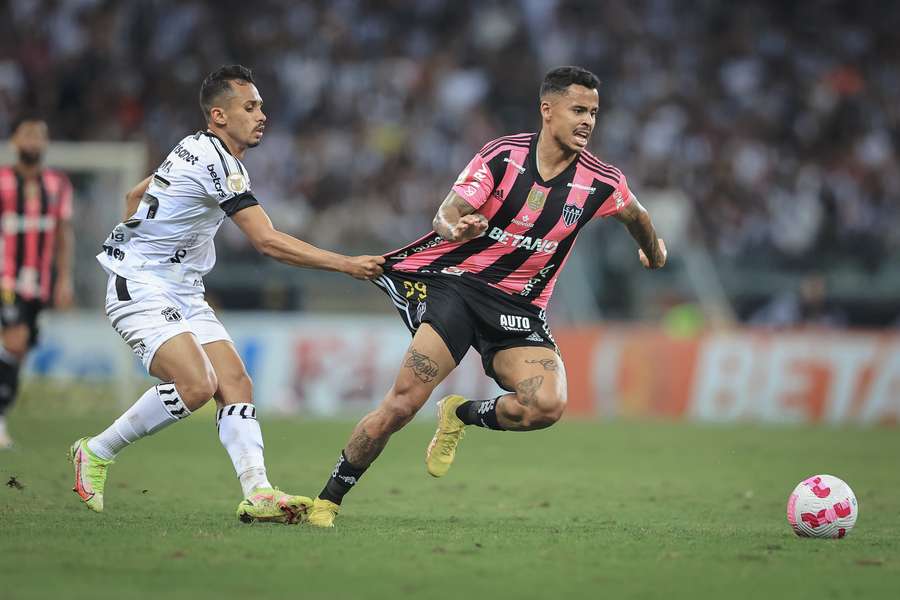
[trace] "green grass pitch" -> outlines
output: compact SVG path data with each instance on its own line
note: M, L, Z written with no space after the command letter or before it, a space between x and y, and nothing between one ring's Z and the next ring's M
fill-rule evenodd
M20 446L0 455L0 477L19 483L0 487L0 597L6 600L55 598L128 599L321 598L330 600L381 598L618 598L890 598L900 591L900 439L896 430L688 426L683 424L564 422L546 431L523 434L470 430L448 477L435 481L424 472L423 454L433 426L424 418L400 432L346 500L335 530L239 523L234 516L240 489L207 410L126 450L111 470L104 515L89 513L70 490L73 473L64 456L70 442L107 424L110 414L65 416L30 405L11 414L11 428ZM263 419L271 481L295 493L317 494L353 424ZM822 471L844 478L857 493L861 514L855 530L844 540L811 540L794 537L785 520L786 497L799 480Z

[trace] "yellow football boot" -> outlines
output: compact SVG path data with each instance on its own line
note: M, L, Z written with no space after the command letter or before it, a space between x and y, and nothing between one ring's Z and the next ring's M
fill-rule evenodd
M308 514L307 523L310 525L323 528L330 528L334 527L334 521L340 509L340 505L330 501L317 497L314 501L311 509Z
M461 395L449 395L437 402L438 416L438 428L426 451L426 464L429 474L435 477L442 477L448 472L454 459L457 447L464 434L465 425L456 415L456 408L467 400Z

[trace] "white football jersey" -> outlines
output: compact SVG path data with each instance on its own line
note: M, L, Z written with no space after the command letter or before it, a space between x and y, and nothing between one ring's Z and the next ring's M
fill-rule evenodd
M241 161L231 155L224 143L212 133L203 131L182 139L152 175L150 184L134 214L112 230L97 258L104 268L127 279L177 289L203 290L202 277L214 267L216 255L213 239L225 218L244 208L258 204L251 191L249 176Z

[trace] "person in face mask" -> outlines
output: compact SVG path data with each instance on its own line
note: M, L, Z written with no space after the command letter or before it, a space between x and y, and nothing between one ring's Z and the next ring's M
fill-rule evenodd
M29 350L36 343L38 332L37 318L42 309L50 305L60 309L70 308L73 300L71 269L73 238L71 222L72 206L72 185L63 172L43 167L43 158L49 141L46 121L38 116L28 115L18 119L13 125L11 143L18 157L14 166L0 166L0 298L0 449L8 448L13 444L6 426L6 414L16 398L19 381L19 369Z

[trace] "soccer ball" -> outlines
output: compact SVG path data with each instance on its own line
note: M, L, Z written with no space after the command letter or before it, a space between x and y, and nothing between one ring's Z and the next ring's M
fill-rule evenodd
M842 538L854 527L858 514L857 500L851 488L842 480L829 474L814 475L798 484L789 497L787 505L787 519L796 534L802 537L831 538Z

